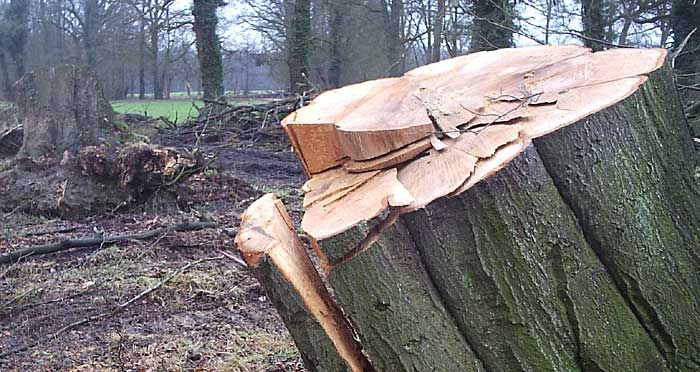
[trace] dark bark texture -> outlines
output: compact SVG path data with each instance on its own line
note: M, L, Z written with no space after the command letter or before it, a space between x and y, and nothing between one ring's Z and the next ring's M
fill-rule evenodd
M513 34L515 27L513 20L514 10L510 0L476 0L472 2L471 9L474 19L471 31L470 52L485 51L513 47Z
M197 54L200 67L203 95L204 99L214 100L224 96L222 59L220 45L217 33L218 18L216 12L218 7L224 5L221 0L195 0L193 3L194 26L193 27L196 37Z
M331 340L318 322L305 306L303 300L298 292L279 271L269 258L265 257L253 271L280 315L293 338L302 356L306 369L310 372L349 372L350 370L345 361L340 357Z
M700 328L688 324L700 324L700 210L700 188L692 173L698 160L692 144L688 126L682 114L669 68L652 73L650 79L635 94L618 104L588 117L580 122L536 141L537 148L562 197L575 214L589 243L613 278L624 297L673 368L677 370L688 371L700 369Z
M605 21L603 8L604 4L604 0L581 0L581 10L583 29L584 45L590 48L594 51L599 51L603 49L604 45L599 41L604 41L605 37Z
M363 347L377 371L407 372L422 371L484 371L483 366L459 331L455 322L443 305L435 288L422 263L408 232L402 224L398 223L389 228L370 249L332 270L328 277L338 301L358 333ZM336 250L335 255L344 255L337 250L346 249L345 255L370 231L369 224L362 224L342 234L321 243L321 250Z
M559 195L534 148L530 147L526 152L493 177L455 198L438 200L427 207L404 217L428 270L448 308L479 357L490 371L666 371L664 360L615 287L610 277L587 243L572 213Z
M287 31L287 64L289 72L290 92L300 94L304 92L308 87L308 62L311 46L311 5L310 0L291 0L290 13L290 19Z

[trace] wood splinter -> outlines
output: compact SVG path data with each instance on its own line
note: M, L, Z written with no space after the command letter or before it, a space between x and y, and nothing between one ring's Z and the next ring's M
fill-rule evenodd
M245 260L253 270L278 310L299 348L308 370L321 372L330 371L375 371L362 353L359 343L355 340L349 323L331 297L303 246L281 201L272 194L267 194L251 205L241 217L241 227L235 241L237 246Z

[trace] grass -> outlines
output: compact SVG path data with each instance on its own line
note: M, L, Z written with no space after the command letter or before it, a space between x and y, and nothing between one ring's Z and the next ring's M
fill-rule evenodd
M115 111L119 113L128 113L139 114L151 117L165 117L174 122L183 122L198 115L198 108L202 107L204 103L201 101L177 100L125 100L123 101L113 101L112 105Z
M170 100L124 100L112 101L112 105L115 111L122 114L127 113L139 114L150 117L165 117L169 120L176 123L181 123L190 119L198 116L198 109L204 105L204 102L199 100L172 99ZM266 101L265 99L237 99L233 100L229 100L229 104L236 105L252 105L262 103Z

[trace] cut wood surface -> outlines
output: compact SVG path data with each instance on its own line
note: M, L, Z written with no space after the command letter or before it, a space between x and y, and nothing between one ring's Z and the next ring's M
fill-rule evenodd
M358 178L353 173L397 168L399 182L411 195L412 201L403 205L411 209L419 208L438 198L464 189L478 160L493 157L499 148L515 141L524 141L545 135L616 103L634 93L647 79L645 75L661 66L667 53L662 49L618 49L594 53L580 46L542 46L477 53L421 67L401 77L353 85L327 92L285 119L284 123L299 157L317 187L334 196L324 203L307 202L303 228L312 238L321 239L343 232L355 224L377 216L390 206L402 206L388 201L387 189L359 210L347 210L348 206L367 197L368 186L349 188L342 185ZM504 165L488 162L497 169Z
M384 79L352 85L324 93L308 105L286 118L283 122L308 173L313 174L341 164L345 158L356 161L372 159L436 133L452 133L482 125L528 118L532 133L545 134L616 102L634 92L636 86L630 82L604 88L604 94L599 90L576 90L629 78L636 78L660 67L667 53L662 49L617 49L594 53L584 47L570 45L566 46L545 46L499 50L472 54L421 67L398 78ZM560 97L569 103L584 98L589 103L586 107L558 106ZM557 108L569 114L553 117L551 112ZM547 115L547 119L537 119L540 114ZM550 124L542 129L537 127L544 124Z
M321 372L350 371L359 372L373 370L354 338L349 324L331 298L296 233L290 218L280 200L271 194L267 194L251 205L241 217L241 227L236 239L236 244L249 266L253 268L259 280L274 303L298 346L308 370Z

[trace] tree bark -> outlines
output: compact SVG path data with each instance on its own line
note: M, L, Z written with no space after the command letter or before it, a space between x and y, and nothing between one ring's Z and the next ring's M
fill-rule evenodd
M648 81L635 94L616 105L536 141L537 148L562 197L576 215L588 241L615 281L616 285L670 364L677 370L696 370L700 365L700 329L686 324L700 324L700 311L697 300L700 296L700 208L700 188L692 173L698 161L674 86L670 68L653 72Z
M549 97L562 117L550 116L542 119L551 130L528 128L524 133L539 139L501 170L506 161L496 155L516 140L487 145L494 151L479 155L477 149L488 139L467 146L468 137L460 137L444 150L431 149L425 156L375 174L352 173L345 168L315 174L305 186L307 212L303 226L309 235L320 239L313 242L338 302L356 329L363 348L378 371L486 370L493 371L695 371L700 369L700 311L700 208L700 186L694 173L699 163L669 66L648 75L599 84L596 91L582 91L573 99ZM557 132L551 121L566 118L567 107L584 107L590 100L603 97L620 99L592 109L567 121ZM603 53L613 67L644 51L618 52ZM616 97L611 83L640 84ZM362 116L364 124L384 107L378 102L377 109ZM450 198L432 199L464 188L468 190ZM465 171L481 182L471 189ZM665 54L659 53L650 71L659 67ZM516 131L517 123L504 124L501 130ZM625 53L618 62L608 59L617 53ZM419 185L412 179L437 178ZM371 140L358 141L367 151ZM378 216L362 212L385 211ZM301 155L301 161L318 158ZM413 199L405 202L405 190ZM392 171L399 175L393 183Z
M335 294L336 299L352 322L365 350L377 371L485 371L483 365L459 331L454 320L447 311L422 262L406 228L400 222L389 227L369 249L343 264L341 258L349 254L373 228L373 223L367 223L355 227L337 236L320 242L321 255L329 259L329 263L336 265L327 276Z
M559 195L536 152L532 146L496 175L453 199L436 200L426 208L403 217L431 277L460 329L488 370L495 371L666 371L664 360L615 287L610 277L586 241L572 213Z
M698 29L688 40L681 53L677 56L674 66L679 75L678 80L681 85L688 86L700 82L700 77L692 74L700 72L700 3L692 0L673 0L669 22L673 33L673 45L674 49L679 50L683 42L694 29ZM691 96L697 97L699 94L684 94L684 98Z
M342 65L343 31L342 27L344 22L344 12L346 9L339 1L335 1L330 4L330 40L331 44L330 49L330 63L328 72L329 83L330 87L335 88L340 87L341 83Z
M311 7L310 0L291 0L291 5L289 10L291 14L287 32L287 63L289 74L290 92L297 94L302 94L308 87L308 60L311 44Z
M139 45L138 50L138 69L139 91L139 99L141 100L145 99L145 61L146 47L145 20L142 15L140 18L138 41Z
M514 10L509 0L475 0L472 4L472 11L474 19L471 31L470 52L485 51L513 47L513 32L514 28L513 19L513 14Z
M194 23L193 27L196 37L197 54L199 63L203 88L203 98L213 100L217 99L224 95L222 59L218 36L216 32L218 21L216 12L218 7L223 5L222 0L195 0L193 8Z
M5 98L10 101L15 101L15 93L12 82L10 78L9 70L8 68L6 56L4 52L0 50L0 76L2 79L3 89L5 94L4 95Z
M605 40L605 23L603 11L603 0L581 0L582 12L582 18L584 41L583 39L584 45L595 51L601 51L605 45L599 42Z
M380 1L384 24L384 34L386 46L387 60L389 66L388 71L388 76L399 76L403 74L404 70L404 53L405 43L404 43L402 22L404 13L404 2L400 0L393 0L389 3L385 0Z
M241 227L236 239L236 245L277 309L294 340L302 356L307 370L313 372L343 372L351 370L355 372L374 372L353 335L349 323L329 294L304 247L294 229L290 218L280 200L271 194L267 194L252 204L241 217Z
M24 135L20 156L27 157L37 162L41 157L62 158L64 150L75 154L83 146L96 145L113 137L113 112L111 106L104 96L95 74L86 67L64 65L53 68L38 70L24 76L17 84L17 104L20 114L23 119Z
M85 6L83 24L83 36L82 34L83 45L85 49L87 65L93 69L95 69L97 65L97 52L96 48L98 43L97 39L100 26L99 13L99 4L98 0L86 0L84 4Z
M432 53L431 62L439 62L441 58L441 48L443 36L443 32L445 11L445 0L437 0L437 13L436 13L433 25L433 38Z

